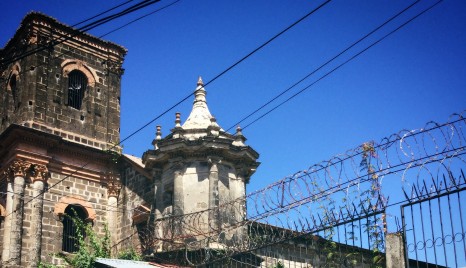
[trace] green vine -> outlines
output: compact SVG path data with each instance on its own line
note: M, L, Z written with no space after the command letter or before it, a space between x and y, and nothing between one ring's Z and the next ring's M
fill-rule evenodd
M78 217L75 217L66 215L66 217L70 217L76 227L76 237L74 237L75 243L78 249L76 253L68 254L58 253L53 255L53 256L63 260L68 265L72 267L87 268L93 267L97 258L110 258L110 234L107 225L104 226L104 234L102 238L95 232L90 223L86 223ZM53 264L44 262L39 262L39 268L53 268L58 267Z

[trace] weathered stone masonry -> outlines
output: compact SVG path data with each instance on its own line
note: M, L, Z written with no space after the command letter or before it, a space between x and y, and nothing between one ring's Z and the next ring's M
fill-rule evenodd
M0 222L2 263L3 267L13 266L36 267L40 259L59 263L59 261L50 259L49 255L62 251L63 221L67 207L72 205L82 208L88 222L92 223L97 232L102 234L107 223L112 234L118 234L116 221L119 192L121 188L119 171L114 162L114 155L104 150L122 151L118 146L120 122L120 82L123 71L122 63L126 50L120 46L77 31L47 16L32 12L25 17L13 38L1 50L0 83L0 182L1 192L6 193L0 196ZM76 71L83 77L84 89L80 106L73 106L69 101L69 74ZM8 60L21 54L41 47L45 49L13 61ZM65 42L58 44L54 42L65 36L69 37ZM112 240L117 241L118 237L113 236Z

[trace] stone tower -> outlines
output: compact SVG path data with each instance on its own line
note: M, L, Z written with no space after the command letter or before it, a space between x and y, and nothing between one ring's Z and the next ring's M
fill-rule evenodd
M15 35L0 51L0 75L3 82L0 88L0 132L5 130L9 125L14 124L25 126L60 136L71 141L106 149L119 142L120 116L120 81L123 70L121 66L126 50L122 47L81 32L60 23L54 19L37 13L30 13L25 17Z
M74 211L83 221L92 223L97 233L102 234L104 225L108 225L112 234L116 233L116 215L117 197L121 188L118 169L111 153L105 150L121 151L118 146L120 121L120 82L123 71L122 64L126 51L123 47L92 36L65 25L50 17L37 13L30 13L23 20L15 35L0 51L0 245L2 267L37 267L39 261L52 261L56 264L62 264L50 255L62 252L74 253L78 250L73 239L76 235L76 229L68 216Z
M154 149L145 152L142 159L146 169L154 174L156 190L156 218L172 215L180 215L206 211L206 213L199 216L193 226L182 226L186 223L176 224L167 230L157 230L161 236L181 235L186 238L190 236L190 228L194 228L198 231L218 231L228 226L231 222L240 221L245 219L246 208L244 203L234 209L218 209L224 204L239 199L244 198L246 185L259 164L256 160L259 156L257 152L250 147L244 144L245 138L238 127L236 134L232 135L226 132L217 124L216 120L209 111L206 100L206 92L201 78L199 78L194 94L195 98L191 113L185 123L181 124L180 113L176 114L175 126L165 138L161 137L161 127L157 127L156 137L153 142ZM224 242L235 237L225 237Z

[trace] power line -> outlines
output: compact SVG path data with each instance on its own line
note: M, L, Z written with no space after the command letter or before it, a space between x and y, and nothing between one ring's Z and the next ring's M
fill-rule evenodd
M344 65L363 53L383 40L408 24L434 7L438 4L444 0L440 0L435 3L422 11L408 20L403 23L399 26L384 36L361 51L354 55L352 57L329 72L310 85L306 87L282 103L277 107L276 107L261 117L257 119L251 123L246 126L248 126L258 121L258 120L274 110L286 102L290 100L308 88L322 79L326 77ZM411 7L419 1L417 1L403 10L402 9L401 13L405 11ZM396 170L392 171L386 174L391 174L396 172L400 170ZM445 125L445 124L441 125L437 125L434 129L438 128ZM387 22L376 28L377 29L389 22ZM347 183L352 183L355 179L354 179L347 182ZM347 50L346 48L341 54ZM458 122L464 119L459 119ZM372 31L369 33L371 34L374 32ZM395 17L399 15L399 12ZM395 18L393 17L389 21ZM377 146L381 146L384 144L379 145ZM415 135L420 134L416 133ZM359 40L356 42L360 42ZM336 55L339 56L340 54Z
M45 189L39 194L30 200L26 202L26 204L30 202L39 196L44 194L44 193L48 191L48 189L55 187L57 185L66 179L75 174L81 169L82 169L91 163L92 162L87 162L87 163L78 168L73 172L69 175L66 176L62 179L46 189ZM113 146L108 150L110 150L116 147L117 145L121 144L121 142L118 144ZM161 0L157 0L154 2L153 0L152 3L154 3L159 1ZM138 7L141 8L141 3L140 4L139 2ZM142 2L148 2L148 0L144 1ZM53 45L57 45L59 43L56 43ZM66 53L62 53L60 56L64 54ZM152 12L151 14L152 14L156 12ZM14 212L13 210L10 214ZM147 4L143 6L147 6ZM100 25L103 23L99 24Z
M246 55L228 67L206 83L203 85L206 87L235 67L242 62L263 48L277 38L310 16L333 0L327 0L321 4L305 15L281 31ZM118 143L120 144L127 140L163 116L188 99L194 95L194 91L171 106L163 112L133 132L125 138Z
M68 35L58 33L54 33L60 36L58 40L52 40L48 45L36 48L25 52L17 56L13 56L12 58L1 60L0 65L8 66L7 65L44 50L49 49L57 45L67 41L79 35L83 35L85 31L88 31L113 20L121 17L158 2L161 0L143 0L143 1L132 6L124 10L114 14L105 17L98 20L85 25L75 30L76 32L72 34Z
M252 112L247 115L227 129L226 131L228 131L240 124L270 104L305 80L342 55L374 33L376 32L415 5L421 1L417 0L403 9L381 24L363 36L343 50L309 73L289 87L268 101Z
M75 24L71 25L73 28L79 25L89 21L100 16L109 12L124 5L133 1L135 0L129 0L125 2L112 8L108 9L93 16L89 18Z
M155 13L165 9L181 1L182 0L177 0L167 5L153 11L145 15L139 17L119 27L104 34L99 36L99 38L105 37L106 36L123 28L124 28L129 25L142 19Z
M327 0L296 21L262 44L258 47L217 75L212 79L204 85L204 87L213 82L225 74L239 64L263 48L277 38L307 18L330 2L332 0ZM108 151L113 149L135 135L161 117L169 112L195 94L191 93L170 107L160 114L142 126L122 140L117 144L113 145ZM30 202L41 195L45 194L48 190L54 187L66 179L75 174L78 170L82 169L92 162L89 161L73 172L41 192L26 203L26 204Z
M399 26L370 45L351 57L350 58L331 70L320 77L312 83L306 86L302 89L274 107L263 114L242 128L245 129L258 121L274 111L284 104L293 99L297 96L305 91L331 74L353 60L365 52L379 43L383 40L399 30L414 20L434 7L438 4L444 0L440 0L435 3L422 11Z
M360 55L369 49L400 29L438 4L444 0L441 0L425 9L390 32L358 53L354 55L348 60L338 66L310 85L306 87L302 90L292 96L282 103L278 105L278 107L273 108L272 111L279 107L322 79L326 77L344 65ZM386 25L400 15L408 10L420 1L416 1L405 8L390 18L362 37L338 54L323 64L315 70L296 83L290 88L286 90L278 96L273 99L275 99L282 95L289 90L332 61L340 56L378 30ZM249 126L256 122L261 118L265 116L265 115L259 118L247 125L244 129ZM249 117L267 105L267 103L247 117ZM243 117L243 121L245 120ZM212 82L213 80L209 81ZM271 111L267 112L270 113ZM231 129L232 127L228 128Z

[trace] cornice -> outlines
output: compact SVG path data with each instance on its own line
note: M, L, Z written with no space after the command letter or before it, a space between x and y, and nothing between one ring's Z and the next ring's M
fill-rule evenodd
M100 181L105 180L105 172L116 169L112 164L112 156L103 151L77 143L70 142L58 136L22 126L16 125L10 125L7 130L0 135L0 163L6 164L16 159L27 161L34 163L47 165L50 172L54 172L94 181Z
M116 55L118 58L122 59L128 51L124 47L108 41L105 41L87 33L78 30L60 22L53 18L44 14L37 12L31 12L25 16L15 34L6 44L2 50L5 50L15 45L19 40L23 34L30 30L35 26L39 28L53 28L55 32L63 36L75 35L69 40L73 40L94 48L95 49Z

